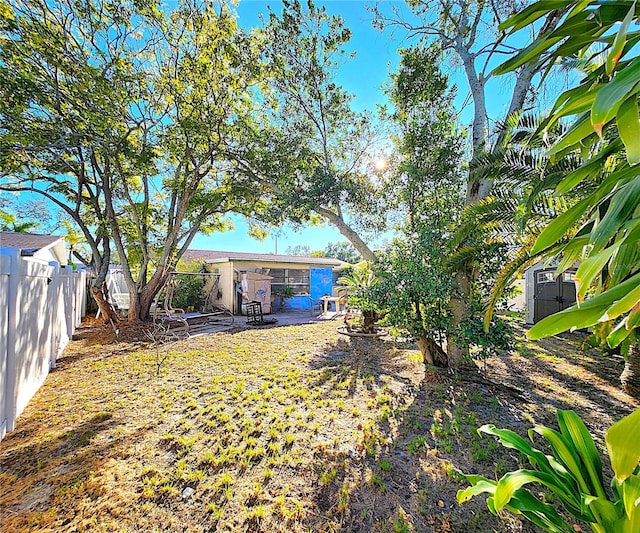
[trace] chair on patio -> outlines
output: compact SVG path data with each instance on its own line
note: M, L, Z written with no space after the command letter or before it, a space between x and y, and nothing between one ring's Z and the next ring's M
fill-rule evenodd
M258 301L253 301L246 304L247 321L247 325L256 326L260 326L265 325L274 324L278 321L276 319L272 318L265 319L263 316L262 307L262 303Z

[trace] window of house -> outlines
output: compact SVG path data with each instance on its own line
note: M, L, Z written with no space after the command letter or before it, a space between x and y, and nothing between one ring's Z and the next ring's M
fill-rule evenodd
M287 286L292 287L295 295L309 294L310 290L310 270L306 269L283 269L271 268L268 275L272 277L271 286L271 290L272 294L277 293Z

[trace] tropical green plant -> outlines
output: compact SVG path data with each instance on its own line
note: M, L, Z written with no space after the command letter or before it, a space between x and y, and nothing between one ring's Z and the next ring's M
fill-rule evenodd
M568 155L580 154L582 164L555 185L555 194L560 195L584 183L591 184L591 191L545 228L537 238L530 253L549 256L562 254L559 272L581 260L576 276L578 304L540 322L529 331L532 339L555 334L571 328L584 328L607 322L612 325L604 329L609 347L621 346L628 352L623 384L627 392L640 396L640 376L632 371L640 368L640 354L637 331L640 326L640 155L640 122L638 110L638 98L640 94L640 55L637 45L640 39L636 1L626 0L614 3L602 0L576 2L539 2L530 6L507 21L502 27L512 33L534 24L560 6L567 14L556 29L540 38L497 69L497 73L511 72L525 65L547 68L558 61L579 57L588 59L598 66L587 73L579 85L563 93L542 125L547 130L559 122L574 117L571 127L548 151L552 158L559 159Z
M462 503L481 493L488 493L487 506L496 515L503 509L519 514L549 532L571 532L576 531L565 517L561 516L553 505L540 500L527 485L534 483L552 492L568 513L589 524L595 533L632 533L640 530L640 408L611 426L606 434L606 444L614 474L609 492L605 487L602 462L593 439L583 422L575 412L558 410L557 414L559 431L540 425L529 430L529 437L532 442L535 434L542 436L550 448L553 455L548 455L533 446L525 439L511 430L496 429L494 425L484 425L477 431L496 436L502 445L519 452L529 460L531 468L509 472L496 481L475 475L464 476L472 486L457 493L458 502Z
M470 172L479 178L492 175L500 177L501 187L493 190L490 195L475 204L466 206L452 240L452 247L457 250L450 260L456 263L458 256L481 255L486 250L497 247L503 249L500 267L482 301L485 302L485 328L489 327L496 308L512 284L515 277L522 274L526 268L538 262L539 257L530 253L536 239L546 225L573 206L587 192L586 187L579 187L559 196L553 194L553 187L580 164L578 158L569 156L553 162L546 152L546 145L537 133L541 119L535 115L517 115L510 117L505 124L499 146L474 161ZM548 137L557 138L563 130L559 127L548 133Z
M295 291L293 287L287 285L277 290L274 294L281 296L286 299L286 298L290 298L295 295Z
M422 45L437 45L445 55L447 63L456 63L461 66L469 88L469 100L474 111L470 127L469 151L472 161L481 158L501 142L492 143L490 139L501 136L499 126L504 122L491 116L489 102L494 78L490 72L497 58L513 53L515 44L520 36L513 38L498 24L521 8L521 3L509 0L497 3L473 0L436 1L432 0L408 0L407 4L412 12L411 18L395 7L387 7L383 1L374 9L376 16L374 23L380 27L399 26L418 39ZM474 280L478 278L478 267L474 254L467 254L464 261L456 261L453 279L454 288L450 306L454 329L469 317L473 302ZM504 117L508 117L537 102L539 98L531 98L534 92L533 83L539 71L538 65L528 65L513 72L510 78ZM466 190L465 205L475 204L501 188L501 176L468 174L462 188ZM447 352L450 366L455 367L460 366L468 354L468 345L459 335L452 335L448 340ZM532 30L532 34L545 36L555 27L560 18L560 11L552 11ZM462 247L468 247L466 241Z
M380 280L368 262L364 261L347 270L337 281L338 285L342 287L346 292L348 305L359 310L362 314L363 320L363 330L368 333L374 333L376 323L385 310L380 305L380 298L377 297L377 292L381 289Z
M549 153L555 159L580 153L581 165L554 184L556 194L561 195L581 184L588 183L590 191L543 230L532 247L531 254L563 255L560 271L579 259L583 260L577 274L579 304L538 323L529 333L533 339L567 330L616 321L608 330L607 341L611 347L627 342L630 348L625 373L633 365L640 370L637 332L640 322L640 223L638 199L640 195L640 122L638 112L640 72L637 45L640 35L630 23L638 21L636 1L613 2L598 1L538 2L511 18L504 26L513 33L539 20L560 7L566 15L555 31L548 32L499 68L497 73L511 71L525 65L546 68L560 60L586 56L600 65L587 74L579 86L562 94L542 126L548 129L567 117L577 116L567 133L551 146ZM558 411L560 432L539 425L529 432L541 434L551 447L554 457L547 456L513 432L484 425L481 431L496 435L505 446L519 451L528 457L534 469L510 472L496 482L479 476L466 476L473 486L457 494L460 502L478 494L488 492L487 506L494 514L505 508L522 515L549 531L573 531L551 504L539 500L523 486L535 481L553 492L568 512L589 524L594 532L631 532L640 530L640 446L640 409L611 426L606 435L606 443L615 475L610 494L604 489L601 461L589 432L575 412ZM629 392L640 394L637 382L626 387Z
M206 296L204 290L205 283L203 277L195 274L177 274L175 277L176 286L172 303L172 307L185 310L190 307L201 311Z

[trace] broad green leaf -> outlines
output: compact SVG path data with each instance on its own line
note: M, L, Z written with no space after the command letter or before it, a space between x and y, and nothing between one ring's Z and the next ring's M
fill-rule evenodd
M537 59L541 54L558 43L563 40L566 36L558 35L552 38L550 33L548 35L540 38L515 56L499 66L491 73L494 75L500 75L511 71L525 64Z
M459 504L468 501L473 497L479 494L484 493L494 494L497 482L488 479L481 476L473 475L465 475L465 477L472 486L457 492L457 501Z
M548 152L551 155L558 153L565 149L570 148L579 143L586 137L594 133L594 129L589 119L589 114L585 114L575 122L571 128Z
M561 261L559 263L556 272L559 275L569 269L574 267L581 259L583 255L585 244L578 250L573 248L574 242L573 238L561 251L562 255ZM583 242L585 240L580 237L579 242ZM588 246L588 238L587 241Z
M606 493L603 486L603 482L602 465L601 460L590 433L581 419L574 411L566 410L558 410L557 416L560 429L562 434L571 440L576 451L587 470L591 482L591 486L597 496L606 498Z
M624 19L622 24L617 33L615 39L607 57L606 64L606 72L610 77L621 56L626 40L628 28L632 20L635 13L636 3L634 2Z
M586 94L590 94L594 87L592 83L586 82L583 81L580 85L566 90L557 97L553 107L549 115L546 119L548 121L552 118L555 118L555 114L557 113L567 105L573 105L573 101L582 99ZM575 113L564 113L570 115ZM546 126L547 122L544 122Z
M633 61L626 64L598 93L592 107L591 116L591 121L596 132L601 135L603 126L616 115L621 104L632 94L636 94L640 89L637 84L640 82L640 61Z
M635 94L623 102L616 116L619 134L625 146L629 165L635 165L640 163L640 119L638 107L638 96Z
M499 29L503 31L509 29L511 33L526 26L547 15L549 11L560 10L570 6L574 3L574 0L542 0L526 7L499 25Z
M620 244L616 245L612 245L601 252L589 257L581 263L575 275L575 280L578 287L577 297L580 301L583 299L593 280L598 276L613 254L619 248Z
M515 492L526 484L533 483L540 483L549 489L564 501L572 499L573 495L567 492L565 487L558 483L557 477L549 473L522 469L506 473L499 481L495 491L494 500L494 504L497 510L501 509L510 502Z
M626 324L627 329L640 328L640 301L631 311L627 317L627 326Z
M535 426L532 430L544 437L551 447L555 457L563 464L572 475L579 487L584 492L588 492L589 488L588 482L583 476L584 471L579 457L575 450L565 436L558 432L545 426Z
M638 285L622 298L615 302L608 310L604 318L605 320L614 319L623 314L629 311L640 302L640 282Z
M597 323L609 307L611 302L607 301L596 307L592 307L587 310L581 307L573 306L558 313L549 316L537 323L529 330L527 335L530 339L535 340L554 335L572 329L580 329L592 326Z
M567 232L571 228L575 225L584 214L587 209L592 203L591 197L586 197L571 208L563 213L546 226L537 239L530 253L533 256L539 253L543 250L557 243Z
M577 55L583 55L595 40L607 40L603 35L607 29L605 26L595 26L588 24L574 29L579 32L583 31L585 33L572 35L570 39L568 39L559 45L554 51L554 56L559 57Z
M598 6L597 13L599 17L599 22L604 26L610 27L621 22L627 14L632 1L630 0L595 0L594 4Z
M610 306L625 295L640 283L640 274L636 274L624 282L605 291L597 296L587 299L580 307L573 306L553 315L546 317L531 328L528 333L528 337L535 340L571 329L578 329L592 326L600 320Z
M572 89L573 93L567 96L566 99L562 104L556 103L557 107L552 112L552 119L546 127L549 127L557 122L561 118L565 116L575 115L588 111L591 107L595 99L599 87L594 87L590 85L583 85L575 89Z
M640 458L640 409L636 409L634 412L615 423L610 427L605 436L605 440L611 462L617 481L620 483L624 482L633 472L638 465Z
M498 429L492 424L486 424L479 428L478 432L490 434L498 437L502 445L508 448L514 449L525 455L533 466L550 473L554 471L545 455L540 451L532 447L528 442L515 432L505 429Z
M486 503L489 510L492 514L498 516L498 512L495 508L493 495L489 497L487 497Z
M640 477L633 475L625 480L621 487L622 498L624 505L626 515L630 523L636 527L630 529L627 527L626 531L632 531L637 532L640 528Z
M504 507L515 514L521 514L533 523L548 532L557 533L573 533L575 530L565 521L561 518L554 507L535 498L531 493L524 489L519 489L515 493L508 505Z
M608 533L611 532L619 531L625 518L621 505L620 510L610 501L604 496L596 497L585 495L584 498L585 503L597 518L597 523L601 531Z
M590 36L595 39L607 30L606 26L602 25L600 21L595 20L591 13L584 11L577 11L570 17L552 31L540 36L530 45L522 50L515 56L496 68L493 73L497 75L503 74L521 66L527 63L537 61L541 54L550 50L558 43L562 43L562 47L571 46L570 39L565 39L569 36ZM572 47L571 50L576 50L582 47L578 45L578 48ZM533 4L533 7L538 4Z
M638 206L638 201L640 198L640 175L636 175L636 177L627 183L623 183L613 192L610 203L603 218L601 219L592 232L591 243L596 250L603 248L616 233L632 216L635 210Z
M620 345L632 332L632 330L627 328L628 317L626 317L620 321L607 337L606 339L608 347L614 348Z
M632 234L636 234L640 235L640 223L637 231L633 231L628 234L617 242L621 243L619 248L608 265L608 273L610 278L608 282L609 286L620 283L630 276L636 270L640 264L640 237Z

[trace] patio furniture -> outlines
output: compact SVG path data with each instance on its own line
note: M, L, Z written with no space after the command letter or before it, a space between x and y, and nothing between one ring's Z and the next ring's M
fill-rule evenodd
M176 324L176 327L184 328L187 335L212 326L230 326L234 321L234 317L230 310L215 301L219 290L219 277L215 280L206 297L202 312L186 312L182 309L172 307L172 300L176 287L175 274L193 274L191 273L179 273L173 272L169 277L164 289L158 293L152 307L152 316L154 321L162 321Z
M330 304L333 303L336 310L336 314L338 314L346 312L346 300L344 296L332 296L326 295L319 299L323 301L323 311L326 315L329 311ZM342 311L339 309L342 305Z
M247 325L256 326L260 326L274 324L278 321L273 318L266 319L263 317L262 306L261 302L257 301L253 301L246 304Z

